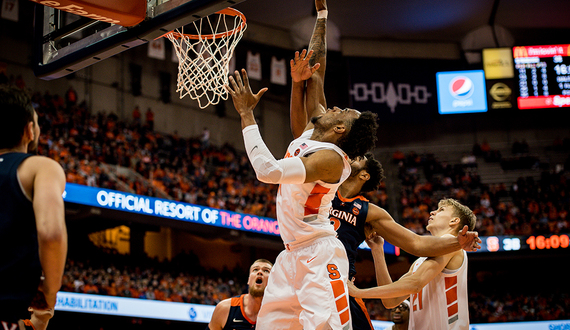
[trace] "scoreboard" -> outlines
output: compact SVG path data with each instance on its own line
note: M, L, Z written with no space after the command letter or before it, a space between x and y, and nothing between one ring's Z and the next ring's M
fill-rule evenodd
M544 235L522 236L490 236L480 237L482 241L481 245L481 249L476 252L488 252L511 251L528 250L526 251L545 250L553 250L568 249L570 244L570 237L566 234L559 235L550 235L542 236Z
M570 45L566 44L558 45L536 46L518 46L513 48L513 54L515 69L515 74L518 79L518 86L519 94L517 101L519 109L555 108L566 107L570 107Z

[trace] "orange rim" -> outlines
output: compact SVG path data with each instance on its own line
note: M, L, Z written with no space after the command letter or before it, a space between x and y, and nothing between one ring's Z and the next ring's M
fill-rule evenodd
M178 39L184 37L191 39L197 40L202 39L208 39L221 38L225 37L230 36L242 30L246 25L246 18L244 14L237 10L232 8L227 8L214 13L217 14L221 14L231 16L239 16L242 21L240 25L233 29L228 31L214 34L201 35L191 34L185 34L172 31L158 37L154 40L170 35Z

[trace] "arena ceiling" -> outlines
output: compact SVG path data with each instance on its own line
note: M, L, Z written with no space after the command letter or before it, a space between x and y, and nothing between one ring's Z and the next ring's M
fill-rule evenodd
M461 42L466 35L492 21L497 25L504 27L510 33L518 45L529 45L547 43L570 43L570 1L566 0L389 0L328 0L329 20L338 26L342 38L354 38L401 41L448 42ZM311 15L314 4L312 0L248 0L234 7L244 12L249 21L288 30L298 21Z

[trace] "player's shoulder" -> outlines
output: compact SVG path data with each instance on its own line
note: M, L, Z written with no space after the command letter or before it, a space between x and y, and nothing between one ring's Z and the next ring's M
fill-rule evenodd
M220 315L225 315L227 318L227 316L229 313L230 309L232 306L232 298L228 298L221 301L215 306L214 313Z
M25 163L43 166L56 166L61 168L60 164L56 161L48 157L39 155L33 155L29 157L24 161Z
M29 157L23 161L21 165L23 169L29 168L28 169L37 171L38 172L42 171L51 172L58 172L63 173L64 171L60 164L54 160L50 158L43 156L38 155L34 155Z
M391 219L393 222L393 219L388 212L384 209L372 203L368 203L368 210L367 221L380 220L386 220L390 221Z
M230 312L232 298L227 298L218 303L214 309L209 325L210 329L223 329L225 325Z

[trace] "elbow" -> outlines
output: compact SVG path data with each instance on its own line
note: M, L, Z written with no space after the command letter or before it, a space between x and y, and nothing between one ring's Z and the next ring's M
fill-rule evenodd
M265 175L258 173L256 173L256 178L261 182L267 184L275 184L279 183L279 179L274 176L270 175Z
M382 299L382 303L386 309L392 309L398 306L400 304L398 304L392 299Z
M40 244L57 245L65 243L67 240L67 233L64 226L61 228L55 228L51 230L47 231L38 231L38 240Z
M407 283L405 292L402 292L407 295L410 294L414 294L422 290L425 285L424 284L420 278L412 277L405 279Z
M412 280L412 281L409 294L413 294L419 292L423 289L424 286L422 282L418 279L417 279Z

